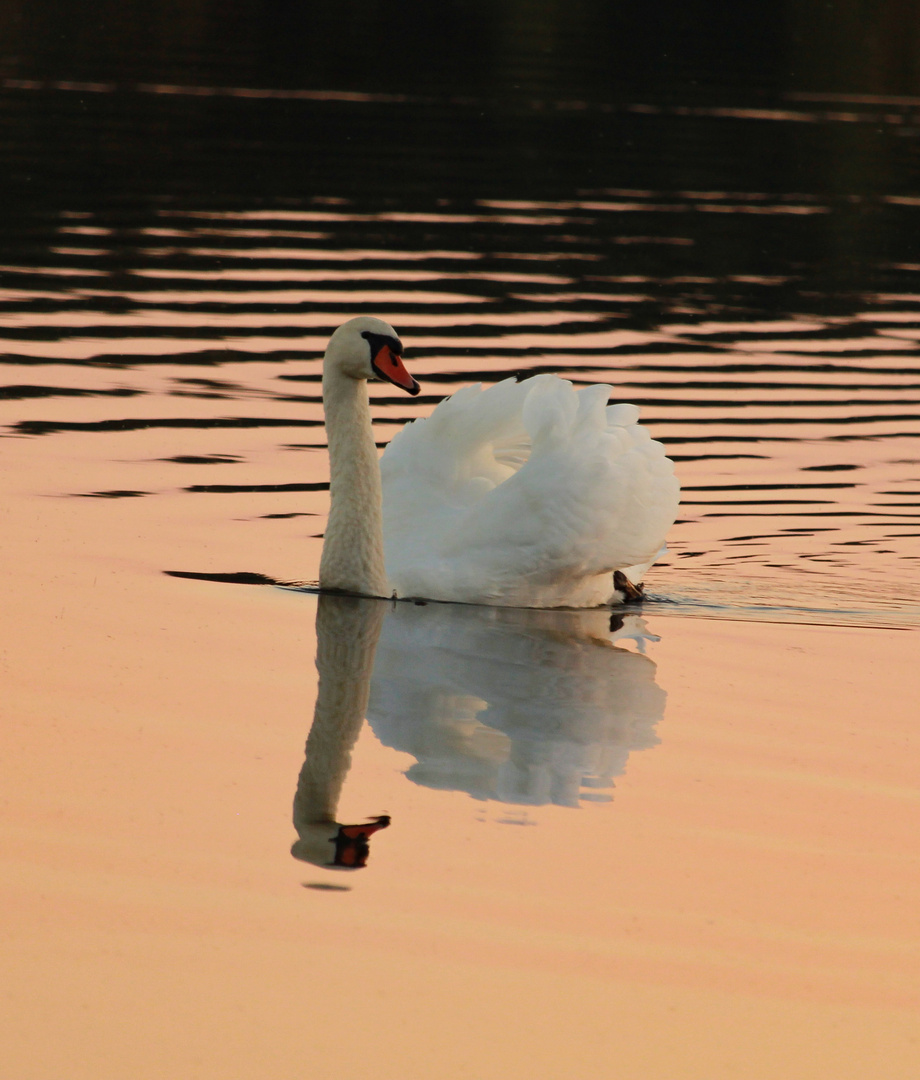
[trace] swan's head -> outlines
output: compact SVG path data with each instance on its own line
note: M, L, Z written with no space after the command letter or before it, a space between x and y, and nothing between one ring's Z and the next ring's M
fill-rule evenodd
M411 376L402 363L402 344L393 328L383 321L372 317L357 317L346 322L333 333L326 351L324 363L324 372L334 372L356 380L382 379L388 381L414 395L419 393L420 387L416 380Z
M343 870L353 870L365 868L369 854L369 839L376 831L388 827L391 819L388 815L380 815L361 825L346 825L335 822L295 823L300 837L292 846L291 853L297 859L326 869Z

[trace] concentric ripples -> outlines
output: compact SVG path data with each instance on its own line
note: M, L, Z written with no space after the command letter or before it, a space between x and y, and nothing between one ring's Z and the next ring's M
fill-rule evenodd
M650 591L675 610L898 623L916 619L920 486L920 266L897 254L897 244L875 253L845 285L807 252L847 233L855 199L893 237L916 234L920 206L907 196L831 197L791 192L582 188L566 199L490 197L480 185L476 197L348 199L330 191L259 208L135 204L41 214L4 246L0 301L0 415L6 436L60 441L63 455L78 433L86 460L107 462L105 487L95 487L88 463L85 490L35 493L164 499L162 514L178 514L176 498L194 500L215 531L243 514L266 523L244 569L258 574L274 528L321 535L327 496L320 388L320 355L331 329L353 314L377 314L397 326L424 392L412 401L383 387L375 391L379 442L461 385L539 371L558 371L577 383L612 382L619 398L641 405L644 421L677 462L684 491L682 517L670 538L670 556L650 575ZM315 577L316 543L288 576ZM748 123L801 123L801 116L742 117Z

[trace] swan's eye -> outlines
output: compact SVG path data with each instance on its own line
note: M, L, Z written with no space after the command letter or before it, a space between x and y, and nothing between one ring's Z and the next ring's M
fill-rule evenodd
M387 335L376 334L370 331L365 331L361 334L369 343L371 351L371 361L375 360L383 347L386 346L395 356L401 356L403 349L402 343L398 338Z

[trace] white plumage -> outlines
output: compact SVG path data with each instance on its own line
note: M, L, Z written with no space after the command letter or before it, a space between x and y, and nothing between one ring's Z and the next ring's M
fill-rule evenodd
M394 437L381 459L384 561L388 590L398 596L533 607L590 607L623 599L613 585L613 572L620 569L636 584L659 554L678 507L679 487L665 450L637 423L638 409L631 404L607 405L611 387L597 384L576 390L571 383L552 375L541 375L519 382L510 378L484 391L479 385L464 388L440 404L429 417L413 421ZM364 318L345 323L332 340L354 324L354 337L368 353L361 331L399 341L387 323ZM330 392L326 381L340 351L329 345L324 376L324 394ZM337 497L336 470L344 463L332 461L334 505ZM341 424L341 409L331 410L327 401L327 428L333 414Z
M430 417L409 423L392 441L382 457L384 548L387 575L398 595L540 607L560 606L589 607L614 599L613 572L619 569L637 583L658 555L678 507L678 485L662 446L637 424L638 409L631 405L606 405L612 388L601 384L575 390L571 383L552 375L539 375L519 383L510 378L484 391L480 385L465 388L441 403Z

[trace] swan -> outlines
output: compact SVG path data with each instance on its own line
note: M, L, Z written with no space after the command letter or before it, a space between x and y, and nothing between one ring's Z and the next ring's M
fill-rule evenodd
M372 430L366 381L381 378L415 396L420 386L402 363L403 345L392 327L380 319L358 316L333 332L324 356L322 386L330 465L330 509L319 570L319 588L367 595L527 607L595 607L637 597L642 576L663 550L665 535L678 513L679 487L665 449L637 424L638 407L626 404L607 405L612 387L598 384L577 389L556 375L538 375L519 382L512 377L484 390L478 385L463 388L441 403L430 416L412 421L393 438L379 462Z

